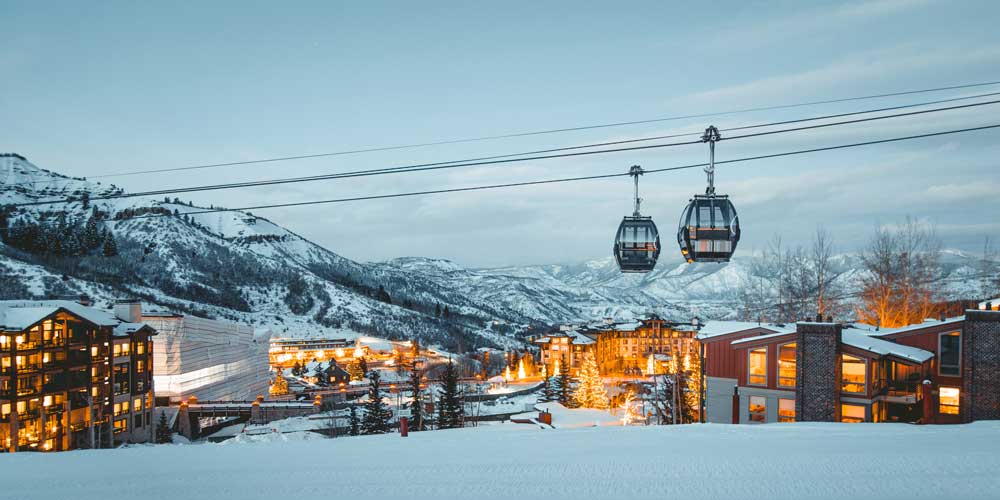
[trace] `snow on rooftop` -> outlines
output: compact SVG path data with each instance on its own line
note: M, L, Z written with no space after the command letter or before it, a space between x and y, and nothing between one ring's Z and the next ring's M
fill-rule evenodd
M926 320L922 323L896 328L877 328L871 325L863 324L855 324L852 328L866 332L869 336L879 337L894 334L908 332L944 324L955 324L964 322L965 315L947 318L944 321L931 319Z
M710 338L739 332L757 328L764 328L776 333L789 333L795 331L794 325L789 326L785 325L778 325L767 323L732 321L709 321L701 328L695 338L699 340L704 340Z
M65 310L76 316L99 326L117 326L121 321L110 313L82 305L76 302L63 300L52 300L32 301L10 300L8 301L0 301L0 326L13 330L22 330L39 321L49 315L61 309Z
M778 332L750 337L745 338L735 341L730 344L737 345L747 343L778 337L784 336L796 332L792 331L782 331Z
M921 349L879 339L870 335L869 331L850 328L842 330L842 343L880 355L891 355L919 363L922 363L934 357L934 353Z

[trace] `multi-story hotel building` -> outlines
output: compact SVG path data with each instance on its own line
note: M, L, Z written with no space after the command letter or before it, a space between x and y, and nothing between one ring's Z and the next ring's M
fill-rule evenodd
M560 360L560 365L568 365L572 374L576 373L585 353L593 352L602 375L617 375L640 372L646 367L649 356L656 355L660 359L671 357L697 356L698 352L694 338L697 331L695 326L667 321L655 316L629 323L606 323L598 326L576 327L561 327L533 341L540 349L540 360L551 374L556 360Z
M708 423L757 423L801 421L960 423L1000 417L1000 311L968 310L967 315L892 329L818 322L789 325L763 325L727 322L710 323L697 335L703 346L703 365L705 373L704 402Z
M145 442L153 439L152 337L156 332L147 325L130 322L111 314L75 302L74 301L0 301L0 448L9 452L29 450L54 451L81 448L111 447L124 442Z

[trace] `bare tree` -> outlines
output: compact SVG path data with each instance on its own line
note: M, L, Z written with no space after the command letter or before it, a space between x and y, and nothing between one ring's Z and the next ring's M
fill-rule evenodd
M862 260L866 273L862 280L861 302L857 308L858 317L863 321L885 327L897 327L921 322L926 318L934 316L937 311L937 294L933 284L939 272L938 259L940 244L933 230L909 219L904 225L895 230L884 227L877 228L869 245L862 253Z

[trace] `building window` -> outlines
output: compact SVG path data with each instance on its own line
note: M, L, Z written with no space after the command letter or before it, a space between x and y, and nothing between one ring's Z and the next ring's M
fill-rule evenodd
M865 406L849 404L841 404L841 422L852 423L858 423L865 422Z
M787 399L781 398L779 401L779 405L778 418L779 422L795 422L795 399Z
M748 363L749 367L749 372L748 383L752 385L759 385L766 386L767 382L767 348L763 347L756 349L750 350L748 355L749 359Z
M124 419L118 419L114 421L114 433L117 434L127 430L127 424L128 418Z
M961 357L960 332L943 333L939 337L939 349L938 353L939 363L939 371L940 375L959 376L960 372Z
M842 358L841 366L842 370L842 378L841 391L849 393L865 393L866 377L866 362L864 359L844 354Z
M960 391L958 388L950 387L940 387L939 394L939 414L955 415L959 415L959 407Z
M766 398L762 396L749 396L749 419L751 423L766 423Z
M796 344L794 343L780 345L779 350L778 368L779 374L778 385L781 387L795 387L796 383Z

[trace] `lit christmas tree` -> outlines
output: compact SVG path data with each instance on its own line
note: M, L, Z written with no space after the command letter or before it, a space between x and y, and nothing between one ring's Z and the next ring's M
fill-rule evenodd
M623 427L636 423L643 418L638 403L635 399L633 391L630 390L625 396L622 406L623 411L622 422Z
M280 395L285 395L289 393L288 385L286 379L283 377L282 370L279 368L276 375L274 380L269 390L270 394L277 396Z
M593 353L586 353L578 375L578 385L573 394L573 399L577 406L585 408L605 409L609 407L609 399Z

